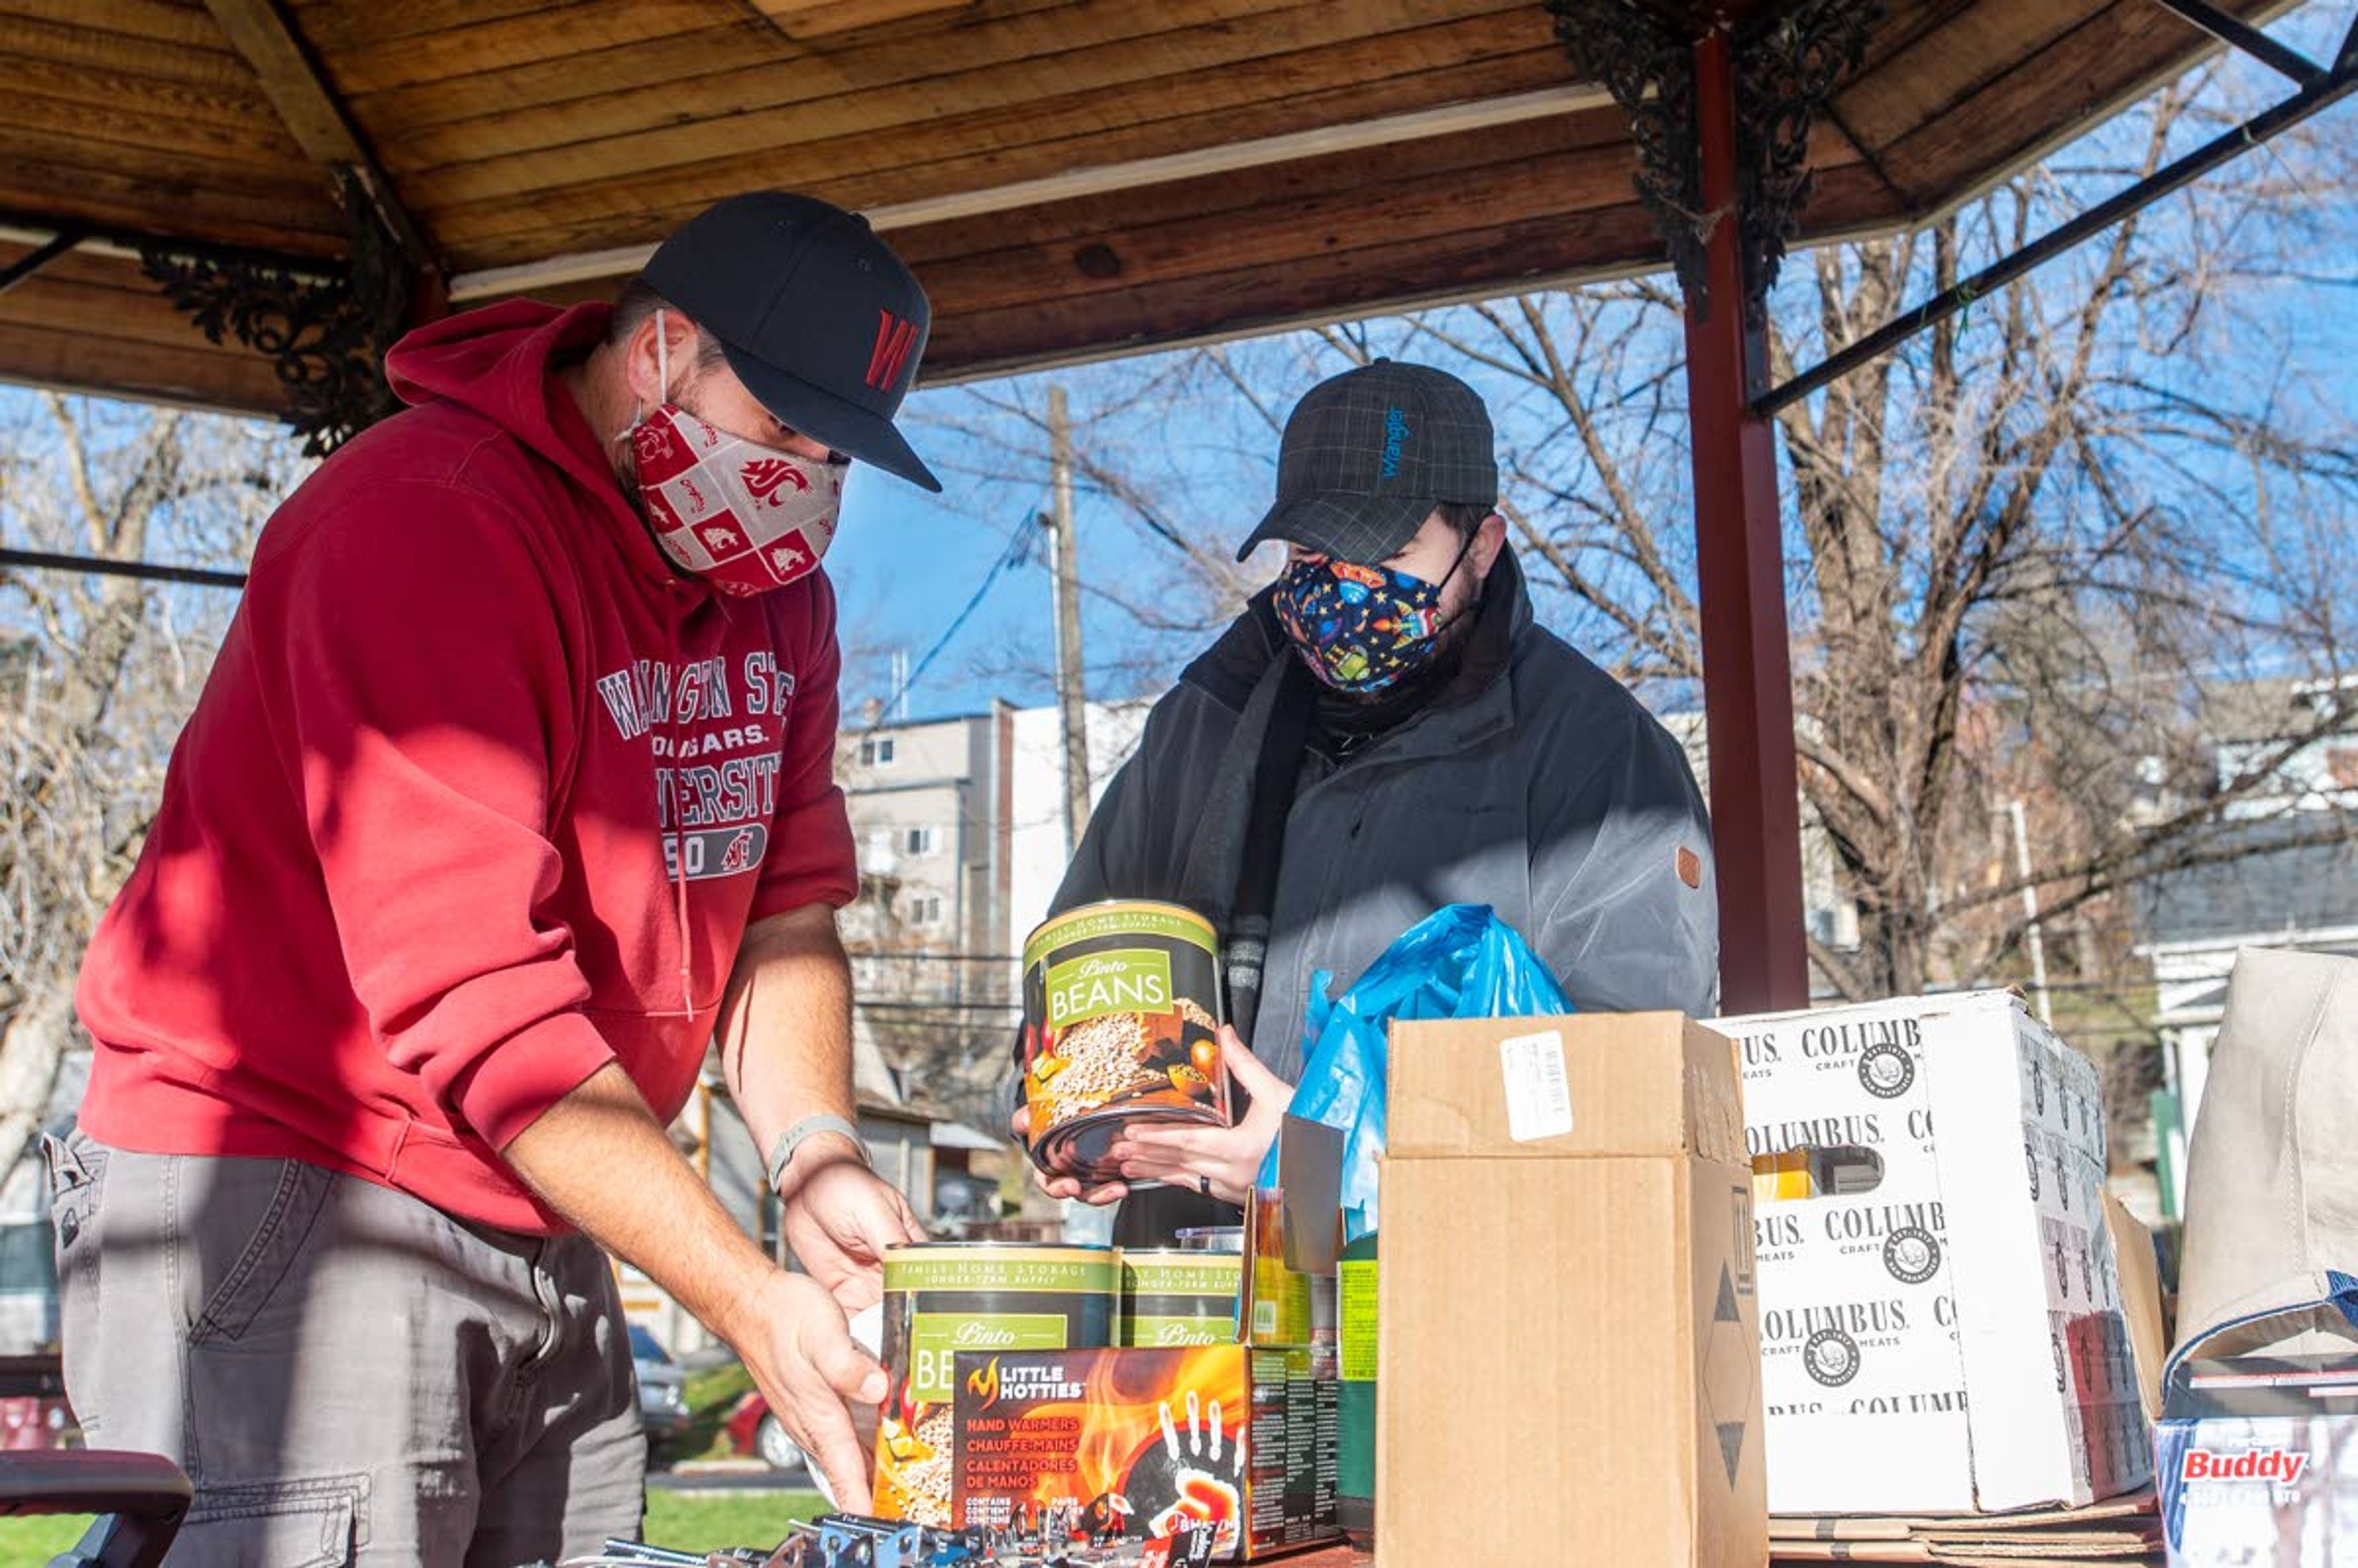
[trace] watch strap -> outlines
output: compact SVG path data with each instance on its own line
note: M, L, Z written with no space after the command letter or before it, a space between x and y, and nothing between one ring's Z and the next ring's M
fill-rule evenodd
M789 1126L773 1143L767 1168L768 1187L776 1190L798 1146L810 1138L830 1132L842 1134L850 1141L863 1166L868 1163L867 1152L855 1124L843 1117L830 1114L817 1114L803 1118Z

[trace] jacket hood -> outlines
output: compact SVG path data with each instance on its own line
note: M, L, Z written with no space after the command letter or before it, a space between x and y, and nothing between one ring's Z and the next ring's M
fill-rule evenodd
M386 355L386 375L394 393L411 406L449 403L481 416L559 470L595 503L590 510L602 522L634 569L663 584L685 586L629 503L604 451L600 433L592 432L563 384L551 373L583 355L605 336L611 307L593 302L563 308L530 300L513 300L450 316L407 333Z

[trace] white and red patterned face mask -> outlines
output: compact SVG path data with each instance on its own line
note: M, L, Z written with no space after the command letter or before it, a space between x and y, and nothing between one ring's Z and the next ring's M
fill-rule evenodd
M746 597L791 584L817 569L835 534L847 464L810 460L737 437L666 400L623 433L633 443L642 503L662 548L679 568L701 577L722 593ZM668 393L668 365L658 315L659 374Z

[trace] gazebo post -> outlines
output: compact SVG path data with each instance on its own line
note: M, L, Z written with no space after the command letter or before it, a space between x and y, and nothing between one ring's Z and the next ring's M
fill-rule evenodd
M1701 211L1712 215L1702 239L1702 288L1686 284L1685 319L1700 624L1720 928L1723 1011L1744 1012L1806 1006L1809 988L1801 881L1796 752L1776 453L1772 427L1750 406L1766 384L1764 341L1750 299L1745 244L1755 227L1744 220L1738 168L1736 81L1729 34L1714 27L1694 45L1694 108Z
M1862 63L1880 0L1780 0L1736 23L1718 19L1693 37L1630 0L1545 0L1561 43L1582 78L1602 83L1629 117L1637 161L1634 183L1662 236L1684 299L1701 645L1718 901L1722 1011L1799 1009L1809 1001L1809 961L1801 883L1797 762L1774 429L1758 400L1767 391L1766 298L1810 190L1809 131L1839 82Z

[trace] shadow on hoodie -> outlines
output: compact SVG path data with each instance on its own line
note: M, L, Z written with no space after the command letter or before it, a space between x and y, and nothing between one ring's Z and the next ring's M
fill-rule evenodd
M608 308L514 303L460 314L408 336L387 359L391 384L411 407L344 446L284 503L261 535L244 599L170 765L159 811L137 866L95 934L77 997L97 1050L81 1125L103 1142L151 1152L292 1157L387 1184L470 1221L543 1235L566 1230L497 1157L508 1140L607 1062L620 1062L665 1121L689 1095L748 922L810 903L847 903L856 890L851 838L832 768L838 667L832 589L822 572L758 599L730 600L675 571L619 486L601 443L552 371L585 354L605 331Z

